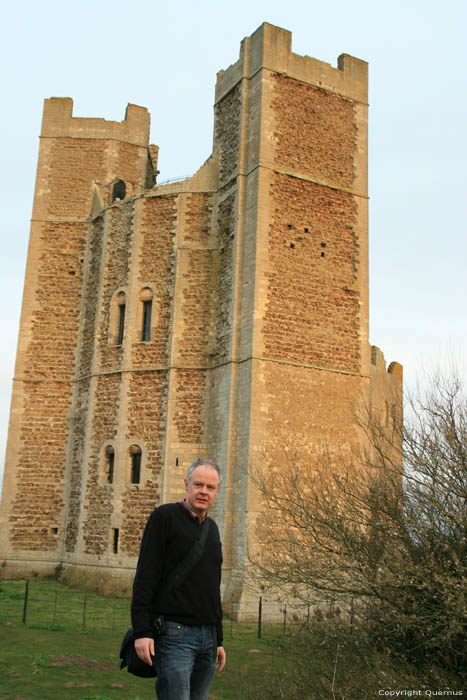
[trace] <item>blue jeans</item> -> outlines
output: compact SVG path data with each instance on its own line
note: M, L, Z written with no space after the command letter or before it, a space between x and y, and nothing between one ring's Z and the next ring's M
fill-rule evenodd
M212 626L190 626L171 621L166 621L167 633L157 638L155 644L155 663L157 672L156 691L158 700L207 700L216 668L217 649L214 649Z

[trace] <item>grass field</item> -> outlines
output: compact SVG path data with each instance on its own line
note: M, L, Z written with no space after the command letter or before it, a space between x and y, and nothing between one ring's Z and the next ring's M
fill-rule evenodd
M0 700L155 700L153 680L137 678L119 669L119 650L121 638L129 625L129 600L106 598L69 589L52 581L33 580L30 584L26 620L23 624L25 582L1 582L0 599ZM383 650L378 650L362 630L350 630L335 623L322 626L315 624L301 638L291 624L284 635L282 625L264 627L262 639L257 639L257 626L226 621L224 625L227 666L221 674L216 674L210 696L211 700L374 700L383 697L422 697L447 696L467 697L465 679L425 663L423 667L411 665Z
M37 580L30 583L26 622L22 623L25 586L24 582L3 582L0 594L0 700L154 700L153 680L137 678L119 669L118 658L121 637L129 625L129 599L107 599L96 595L84 594L50 582ZM266 667L270 667L273 651L267 639L257 640L255 626L231 625L227 621L225 643L229 661L224 672L216 675L211 694L212 699L235 700L248 696L248 691L241 690L252 680L263 679Z

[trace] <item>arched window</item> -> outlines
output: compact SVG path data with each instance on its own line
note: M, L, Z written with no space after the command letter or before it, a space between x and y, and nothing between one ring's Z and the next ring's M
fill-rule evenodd
M118 319L117 336L117 340L116 344L121 345L123 341L124 333L124 326L125 318L126 306L125 302L118 304Z
M123 200L126 194L126 186L124 180L119 180L114 183L112 191L112 202L118 199Z
M109 345L122 345L124 339L125 325L126 301L126 294L122 291L114 296L111 308L111 313L109 335Z
M139 296L141 307L141 341L146 342L150 341L151 337L152 304L153 294L151 288L144 288L141 292Z
M114 476L114 469L115 453L113 447L109 445L105 450L105 471L107 483L112 484Z
M136 445L132 445L129 450L130 456L130 480L132 484L139 484L141 477L141 470L142 452L140 447Z

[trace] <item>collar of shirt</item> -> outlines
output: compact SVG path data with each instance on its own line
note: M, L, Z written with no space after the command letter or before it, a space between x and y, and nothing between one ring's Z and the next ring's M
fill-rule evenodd
M198 516L190 507L186 499L184 499L179 503L185 508L186 508L192 517L197 520L201 523L206 519L207 515L206 511L202 516Z

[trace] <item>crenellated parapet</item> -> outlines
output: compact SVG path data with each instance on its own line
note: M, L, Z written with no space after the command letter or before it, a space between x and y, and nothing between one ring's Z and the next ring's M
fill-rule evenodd
M124 120L120 122L110 121L100 118L82 118L73 116L73 100L69 98L61 98L53 97L45 100L44 105L41 137L100 139L114 139L146 148L149 143L150 115L146 108L131 104L127 106Z
M350 99L368 104L368 63L347 54L341 54L338 58L338 65L336 69L329 64L307 56L292 53L292 35L289 31L264 22L250 37L245 37L241 43L239 59L227 69L219 71L217 75L215 102L219 101L243 78L251 80L260 69L283 74L289 77L341 95Z

